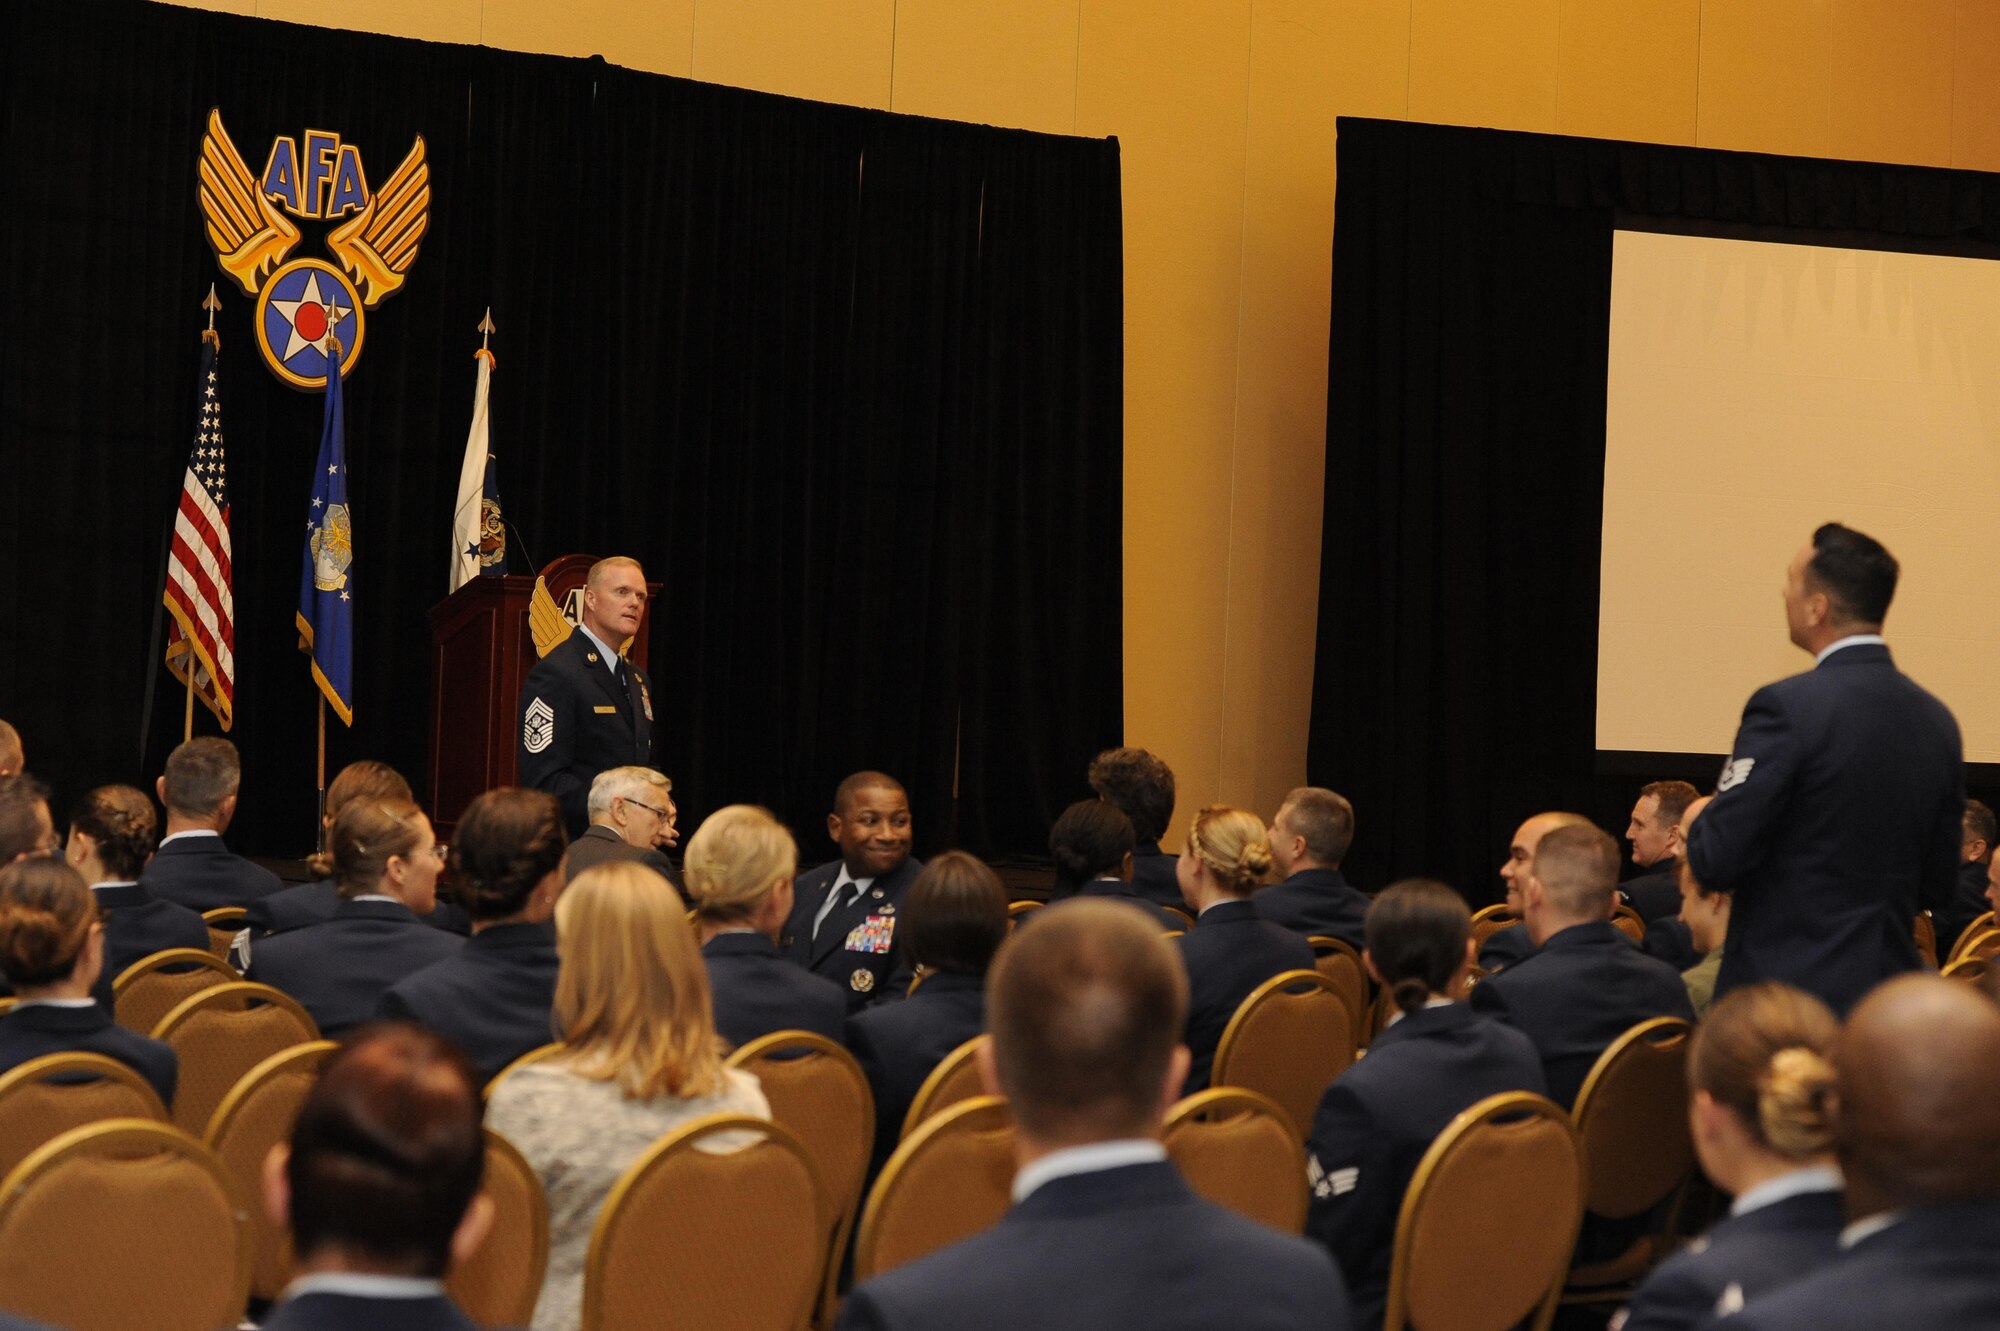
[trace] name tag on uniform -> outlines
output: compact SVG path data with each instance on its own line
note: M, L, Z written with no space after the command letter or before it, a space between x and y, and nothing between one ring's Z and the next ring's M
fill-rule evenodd
M844 945L847 951L875 954L890 952L896 920L893 915L874 914L867 917L865 921L851 930Z
M617 710L615 706L609 705L596 705L593 710L596 714L615 714Z

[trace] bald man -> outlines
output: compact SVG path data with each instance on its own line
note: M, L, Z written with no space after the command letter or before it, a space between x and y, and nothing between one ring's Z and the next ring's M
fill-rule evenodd
M1561 827L1587 825L1589 821L1580 814L1558 811L1537 813L1522 823L1513 836L1506 859L1498 870L1506 891L1505 903L1509 912L1519 918L1523 913L1522 890L1537 847L1546 833ZM1480 948L1478 965L1490 974L1497 972L1531 955L1535 948L1524 925L1516 924L1494 932Z
M1836 1150L1845 1178L1849 1226L1842 1236L1843 1255L1826 1268L1706 1326L1734 1331L1872 1331L1888 1326L1957 1331L2000 1327L2000 1008L1971 986L1929 975L1907 975L1883 983L1856 1006L1836 1048L1837 1095Z
M1528 1036L1540 1053L1551 1100L1570 1108L1596 1059L1612 1041L1636 1024L1656 1017L1694 1018L1687 991L1673 967L1644 954L1611 923L1620 857L1614 838L1585 822L1555 829L1541 838L1520 891L1524 924L1536 953L1475 985L1470 1002L1476 1012L1508 1022Z
M588 794L597 774L620 765L653 768L653 707L647 675L621 655L627 642L639 634L649 593L642 568L634 558L615 556L598 561L588 573L578 628L531 669L522 688L519 704L520 730L517 754L520 785L554 794L562 806L571 840L581 837L589 825Z
M1165 1110L1178 1098L1190 1054L1179 1041L1189 998L1180 960L1152 922L1125 903L1076 897L1045 910L1031 929L1003 943L987 979L989 1040L980 1049L980 1073L988 1090L1009 1097L1015 1121L1013 1207L983 1234L860 1284L841 1307L839 1331L1100 1331L1111 1328L1181 1331L1240 1328L1274 1331L1344 1331L1353 1325L1344 1283L1325 1250L1294 1235L1280 1234L1197 1196L1167 1157L1158 1137Z

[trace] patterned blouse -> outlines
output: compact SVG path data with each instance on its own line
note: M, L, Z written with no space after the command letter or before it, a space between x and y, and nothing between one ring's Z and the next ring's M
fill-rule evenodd
M688 1099L666 1096L643 1100L627 1099L615 1081L598 1081L571 1072L558 1058L515 1070L494 1088L485 1121L518 1148L541 1180L550 1209L550 1247L548 1268L532 1319L533 1331L578 1331L581 1315L582 1282L589 1241L605 1200L622 1173L661 1137L693 1120L722 1112L770 1118L769 1106L755 1076L738 1070L725 1071L726 1087L718 1094ZM740 1140L722 1137L701 1148L724 1152L752 1144L746 1135Z

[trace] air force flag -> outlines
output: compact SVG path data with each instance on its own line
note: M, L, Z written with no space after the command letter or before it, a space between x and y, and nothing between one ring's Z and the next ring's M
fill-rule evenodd
M328 704L345 724L352 726L354 588L352 538L343 437L342 375L327 375L322 433L308 518L297 625L301 636L300 647L311 654L312 673Z

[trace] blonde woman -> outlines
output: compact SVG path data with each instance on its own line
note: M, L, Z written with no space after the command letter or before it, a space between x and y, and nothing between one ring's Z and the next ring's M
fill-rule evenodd
M1208 1088L1211 1066L1221 1035L1242 1001L1260 984L1286 969L1314 969L1313 949L1303 936L1259 918L1250 898L1267 880L1274 863L1264 822L1253 813L1224 806L1208 806L1196 816L1176 868L1184 900L1196 914L1195 926L1178 940L1191 988L1185 1039L1192 1057L1183 1095Z
M1700 1166L1717 1187L1735 1198L1728 1216L1699 1241L1654 1268L1614 1324L1624 1331L1674 1331L1690 1328L1805 1275L1837 1256L1844 1217L1841 1175L1834 1164L1832 1127L1828 1114L1835 1076L1827 1058L1838 1031L1837 1019L1819 999L1787 985L1768 981L1733 991L1717 1002L1695 1033L1689 1056L1690 1124Z
M714 812L697 830L684 855L683 879L693 909L711 989L716 1030L734 1047L779 1030L806 1030L838 1042L844 1038L847 998L836 984L781 957L777 942L793 907L797 852L793 837L767 810L751 805L731 805Z
M722 1047L713 1025L708 978L693 934L677 898L660 890L658 875L634 862L609 862L579 873L556 902L559 961L555 1019L567 1036L565 1052L507 1075L494 1087L486 1121L522 1151L543 1183L551 1218L549 1265L532 1321L533 1331L572 1331L579 1326L583 1271L591 1234L609 1191L626 1168L663 1135L695 1119L720 1112L769 1117L769 1107L754 1077L722 1067Z

